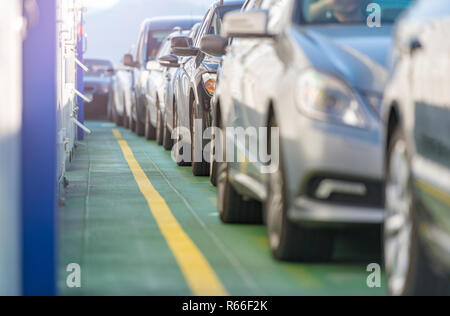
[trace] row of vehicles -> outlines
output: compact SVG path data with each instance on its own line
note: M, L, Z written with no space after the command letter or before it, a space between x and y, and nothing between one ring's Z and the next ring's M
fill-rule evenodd
M195 176L209 176L218 189L219 215L224 223L263 223L267 226L272 254L279 260L310 262L322 262L332 259L335 231L361 225L382 225L385 263L390 293L394 295L450 294L450 37L450 4L445 0L428 1L424 0L248 0L244 1L219 1L213 4L203 18L164 18L148 20L143 24L135 53L125 55L121 68L116 75L116 95L113 110L117 122L171 150L178 165L191 166ZM231 128L243 132L243 137L227 131ZM267 148L266 160L261 158L261 148Z

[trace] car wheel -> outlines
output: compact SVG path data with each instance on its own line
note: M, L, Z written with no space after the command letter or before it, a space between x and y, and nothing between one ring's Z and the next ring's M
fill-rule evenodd
M173 145L173 142L171 137L171 133L168 127L167 122L167 117L164 121L164 125L163 140L163 145L164 149L168 151L172 149Z
M157 115L156 134L156 140L158 145L162 145L163 143L164 125L162 114L161 110L158 107L157 111Z
M448 295L450 291L450 284L448 279L440 278L432 269L419 237L418 228L414 210L414 202L411 173L410 155L405 136L400 127L396 129L389 147L386 174L385 196L386 200L386 218L384 228L384 257L390 295L398 296L425 295Z
M195 176L209 176L209 171L210 167L208 163L204 160L203 155L204 145L203 140L202 136L200 143L197 139L198 133L203 133L204 129L205 131L204 121L202 120L203 125L201 131L197 130L194 123L196 119L200 119L196 113L196 109L193 109L191 114L192 130L191 128L192 133L191 142L192 164L192 171ZM201 154L201 158L197 159L195 153Z
M126 107L124 110L123 124L124 128L129 129L130 119L128 115L127 116Z
M262 210L261 205L258 201L244 199L235 189L232 185L229 179L229 168L228 164L224 163L220 165L218 180L218 205L220 218L222 222L230 224L262 224Z
M127 113L126 105L126 101L124 97L123 101L124 103L124 107L123 124L124 128L128 129L130 126L130 119Z
M137 109L136 112L136 117L135 124L135 128L134 130L138 137L139 136L145 136L145 124L141 122L141 120L138 114ZM147 118L146 119L147 121Z
M214 128L212 133L213 133L211 142L210 163L210 180L212 185L216 187L217 187L218 179L218 171L220 164L220 163L216 161L215 157L217 149L216 146L216 137L220 137L219 136L214 134ZM224 140L220 140L219 144L222 146Z
M144 131L144 135L147 140L155 140L156 138L156 130L153 126L151 122L150 113L148 106L146 109L146 115Z
M106 107L107 107L107 117L108 121L113 122L114 122L114 117L113 108L115 108L114 102L111 101L111 96L109 96L108 99Z
M130 130L134 132L136 129L136 122L132 117L131 115L130 117L129 126Z
M186 146L186 142L181 139L179 127L181 126L179 119L179 117L176 104L175 103L174 110L174 130L176 134L176 142L173 149L174 151L174 155L176 159L178 166L187 167L187 166L191 166L191 163L186 161L182 159L183 155L183 151Z
M333 236L330 231L323 229L302 228L288 219L288 204L287 191L281 155L280 156L280 166L276 172L269 174L268 189L268 197L264 204L265 219L268 231L270 247L273 255L277 260L310 262L319 261L330 261L333 251ZM269 127L276 127L276 121L273 119Z
M117 112L117 110L114 106L113 110L113 114L114 122L117 126L123 126L124 124L124 116L120 116Z

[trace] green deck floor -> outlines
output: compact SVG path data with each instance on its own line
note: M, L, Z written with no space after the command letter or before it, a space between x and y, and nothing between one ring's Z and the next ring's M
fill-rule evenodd
M115 125L99 122L91 122L88 126L94 131L77 148L67 178L70 183L65 192L65 205L59 212L60 258L59 267L59 290L61 295L192 295L174 257L150 212L148 205L137 185L119 146L112 133ZM366 284L368 263L380 263L379 235L378 228L338 233L335 257L330 264L293 264L276 262L270 256L266 231L263 226L222 225L217 213L216 189L210 185L208 178L193 178L190 168L177 167L167 151L121 127L120 132L131 148L137 160L156 189L166 201L172 213L209 262L230 295L384 295L386 291L384 279L382 288L370 289ZM66 285L66 265L77 262L81 267L82 288L69 290Z

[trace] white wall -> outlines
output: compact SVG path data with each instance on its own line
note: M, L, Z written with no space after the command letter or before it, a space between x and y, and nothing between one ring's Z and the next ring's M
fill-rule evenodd
M20 144L21 118L21 42L22 38L21 34L23 25L21 15L21 0L0 0L0 130L0 295L20 295L20 259L19 214Z

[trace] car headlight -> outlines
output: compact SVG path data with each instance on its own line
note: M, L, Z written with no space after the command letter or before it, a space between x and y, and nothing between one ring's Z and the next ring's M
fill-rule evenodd
M216 87L217 74L207 73L206 73L202 75L203 82L205 89L210 96L214 95Z
M364 108L352 89L339 79L317 71L310 70L302 74L298 82L297 100L297 104L300 111L311 118L343 124L356 127L364 128L369 126L370 121Z

